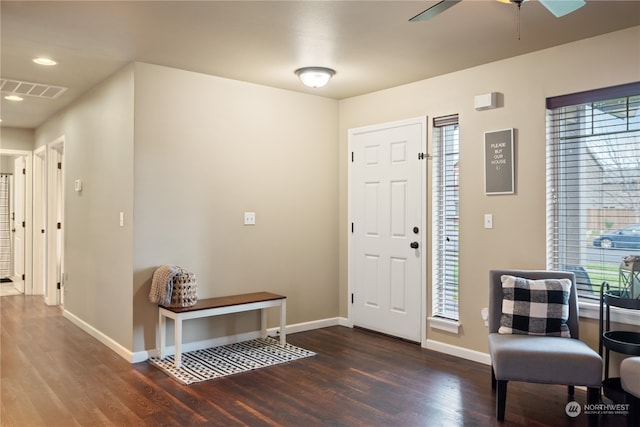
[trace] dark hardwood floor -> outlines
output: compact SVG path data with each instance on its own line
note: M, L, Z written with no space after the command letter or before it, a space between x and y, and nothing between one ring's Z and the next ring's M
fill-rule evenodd
M65 319L58 308L45 306L40 297L10 296L0 298L1 343L0 348L1 369L0 426L13 426L285 426L587 426L587 416L572 418L565 415L566 387L518 383L509 383L505 423L497 423L494 417L495 398L490 389L490 367L423 349L417 345L366 331L341 327L333 327L289 335L288 342L317 352L317 356L286 364L189 386L182 386L146 362L132 365ZM620 415L600 416L600 426L626 426L626 417ZM586 402L586 391L576 390L575 400L582 405Z

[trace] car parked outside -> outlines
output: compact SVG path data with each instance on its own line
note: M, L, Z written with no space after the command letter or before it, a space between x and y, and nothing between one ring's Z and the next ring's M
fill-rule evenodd
M633 224L614 231L603 234L593 240L594 246L606 249L613 248L636 248L640 249L640 224Z

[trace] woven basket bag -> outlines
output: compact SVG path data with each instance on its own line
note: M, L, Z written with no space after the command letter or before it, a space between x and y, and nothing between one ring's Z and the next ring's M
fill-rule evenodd
M181 272L174 276L173 281L173 286L171 300L169 307L191 307L197 303L197 287L195 275L187 270L181 269Z

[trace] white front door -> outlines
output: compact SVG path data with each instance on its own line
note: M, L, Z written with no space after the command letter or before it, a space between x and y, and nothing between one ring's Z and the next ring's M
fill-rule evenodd
M22 279L25 273L25 229L26 225L25 204L25 175L22 171L26 169L25 158L19 155L14 161L14 210L13 214L14 222L14 228L12 229L14 237L14 276L18 279L14 285L22 292L24 292L24 280Z
M349 130L350 161L350 194L349 198L350 224L349 268L351 315L354 326L359 326L421 343L422 336L423 309L426 305L425 283L423 277L426 269L425 232L425 213L426 161L424 155L426 140L426 118L415 119Z

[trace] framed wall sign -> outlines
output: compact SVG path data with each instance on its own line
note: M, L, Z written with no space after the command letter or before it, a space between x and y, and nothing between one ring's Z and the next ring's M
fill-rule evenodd
M501 130L484 132L485 181L485 191L486 195L513 194L515 191L514 168L514 128Z

